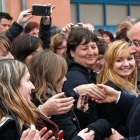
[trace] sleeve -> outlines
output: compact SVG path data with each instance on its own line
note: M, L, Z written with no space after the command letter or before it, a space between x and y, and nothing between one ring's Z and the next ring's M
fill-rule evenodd
M119 140L140 140L140 134L139 136L126 138L122 139Z
M59 128L59 130L63 130L64 132L63 136L64 140L71 140L78 134L79 130L77 130L77 128L73 123L71 120L70 116L66 113L61 115L55 115L57 116L53 115L51 118L51 120L57 124Z
M72 139L73 140L82 140L84 139L79 136L77 136Z
M23 27L20 25L19 25L15 20L9 29L6 34L6 37L12 42L16 37L20 35L23 30Z
M49 23L46 25L43 24L43 20L41 17L40 26L39 33L39 37L42 41L45 47L45 49L49 49L50 45L51 31L51 17L50 19L50 23Z
M8 120L2 128L0 128L0 139L3 140L17 140L18 138L17 133L16 129L17 131L16 125L14 121L10 121L10 123Z

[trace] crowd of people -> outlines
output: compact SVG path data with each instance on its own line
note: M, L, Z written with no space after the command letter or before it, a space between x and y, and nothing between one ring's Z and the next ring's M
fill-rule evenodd
M28 22L33 17L31 8L21 12L17 20L12 23L12 18L8 13L0 12L0 139L5 140L92 140L140 140L140 123L139 119L140 115L140 76L139 72L140 64L140 19L136 20L130 16L123 19L118 25L115 35L110 32L103 29L96 30L92 24L88 23L78 23L75 25L69 22L64 28L57 25L52 26L52 20L51 16L43 16L40 20L40 25L36 22ZM48 4L51 8L51 15L56 6ZM25 27L23 23L27 23Z

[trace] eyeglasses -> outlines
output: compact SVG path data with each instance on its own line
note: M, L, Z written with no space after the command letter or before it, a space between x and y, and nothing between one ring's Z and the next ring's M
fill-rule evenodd
M133 46L135 48L139 47L140 43L140 41L136 41L128 43L129 48L130 47Z

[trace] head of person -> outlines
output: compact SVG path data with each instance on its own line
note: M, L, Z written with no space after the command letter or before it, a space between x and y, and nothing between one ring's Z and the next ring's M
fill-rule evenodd
M128 44L127 42L120 40L116 40L118 41L115 41L108 46L105 53L105 60L106 60L102 69L97 78L97 82L100 83L104 84L108 82L109 81L113 82L116 85L122 89L125 85L126 85L132 89L136 90L137 72L137 68L136 63L134 57L134 55L130 55L129 53L129 49Z
M102 39L99 39L99 41L97 41L97 45L99 52L97 60L95 63L96 64L93 64L92 70L96 72L100 72L104 64L105 60L104 56L106 48L107 48L107 46Z
M140 20L138 20L132 27L128 32L128 36L130 40L129 47L130 45L130 54L132 54L136 57L138 64L139 67L140 65L140 58L139 60L140 56L140 33L139 35L140 29Z
M11 22L13 18L8 14L10 13L0 12L0 34L1 34L5 35L9 28L10 28Z
M27 65L34 54L39 51L42 51L44 48L42 41L40 39L33 36L31 36L28 34L23 34L19 36L15 39L14 40L12 43L12 47L11 52L15 59L16 59L26 64Z
M93 65L96 61L98 56L98 49L96 43L98 40L98 39L94 33L87 29L85 29L78 27L80 28L76 28L71 31L68 38L67 49L67 56L69 60L74 62L78 63L84 67L89 71L90 71Z
M0 120L4 117L12 116L14 119L18 120L20 126L20 130L22 130L23 125L25 122L29 124L30 125L35 123L36 117L36 116L32 110L34 107L30 100L30 95L32 91L35 87L33 85L30 81L30 75L26 66L26 65L21 62L18 61L13 59L2 59L4 60L0 60Z
M116 38L114 39L119 40L123 40L129 42L129 37L128 39L127 33L129 29L130 28L122 28L121 30L116 33Z
M61 55L66 55L67 51L67 41L68 35L64 33L60 33L55 35L51 38L50 50L55 53Z
M95 29L93 25L89 23L85 23L85 25L86 25L88 30L92 31L96 30Z
M5 36L4 35L0 35L0 60L3 59L14 59L14 58L11 53L10 50L11 52L11 45L9 44L11 44L9 39Z
M43 51L36 53L32 58L29 63L28 68L31 75L31 80L35 86L36 87L35 92L37 98L41 103L43 99L47 99L46 95L48 88L51 90L51 93L50 93L52 96L58 93L59 92L61 92L62 88L63 85L66 80L65 73L66 75L67 69L67 64L65 60L62 56L56 54L48 51Z
M127 16L123 18L121 22L122 23L130 23L134 24L136 21L137 20L133 17L131 16Z
M103 37L103 38L107 44L111 43L114 39L114 37L112 33L108 31L104 31L102 35Z
M61 31L61 27L57 25L53 25L52 27L51 25L51 37L55 35L60 31Z
M31 22L27 23L27 24L24 29L24 33L31 34L29 35L34 36L38 38L39 30L39 24L36 22Z

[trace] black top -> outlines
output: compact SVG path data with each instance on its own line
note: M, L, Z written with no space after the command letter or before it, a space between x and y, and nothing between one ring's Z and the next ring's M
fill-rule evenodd
M105 103L101 104L98 104L97 106L98 114L100 118L103 118L110 122L111 126L117 130L121 135L126 136L127 130L126 126L127 116L128 112L126 115L126 112L121 110L117 107L116 103ZM105 84L106 85L107 85L113 88L118 91L122 91L119 87L114 84L114 83L110 81Z

